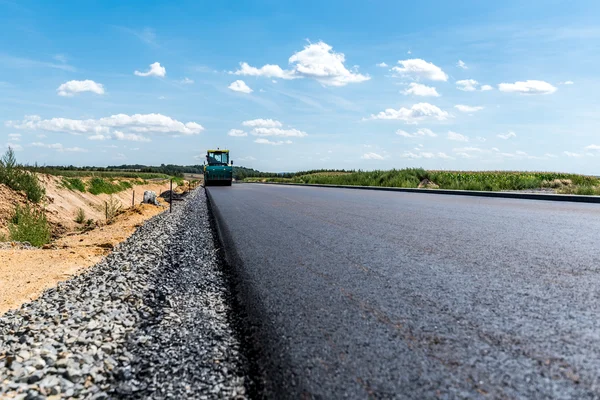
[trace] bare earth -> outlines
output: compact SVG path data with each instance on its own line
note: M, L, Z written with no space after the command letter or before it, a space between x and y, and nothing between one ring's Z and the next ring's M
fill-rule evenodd
M49 221L53 226L53 232L61 237L52 242L50 248L30 250L17 248L9 249L0 249L0 314L38 297L43 291L97 263L112 250L113 246L125 240L146 220L166 210L166 206L140 205L144 190L152 190L159 194L168 188L167 183L155 182L145 185L141 185L114 195L127 210L116 218L115 222L109 225L104 224L103 201L110 197L106 195L96 196L69 190L60 187L60 178L47 175L40 177L46 188L48 201L39 207L45 209ZM25 196L0 185L0 234L6 233L6 223L16 204L26 204ZM87 217L99 222L100 226L90 231L83 233L78 232L79 225L73 221L78 208L84 209ZM135 190L136 206L131 208L133 190Z
M166 208L143 204L127 211L116 219L118 220L110 225L106 225L84 233L66 236L55 241L51 249L22 250L24 249L0 250L0 314L12 308L16 308L25 302L35 299L46 289L99 262L104 256L110 252L113 246L123 241L128 237L147 219L167 209Z

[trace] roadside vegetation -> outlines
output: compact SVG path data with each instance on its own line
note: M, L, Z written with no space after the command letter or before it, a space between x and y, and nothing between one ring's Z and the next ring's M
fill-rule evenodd
M376 186L415 188L420 187L447 189L487 191L502 191L544 189L553 189L558 193L588 195L600 195L600 179L593 176L559 173L537 172L485 171L432 171L411 168L407 169L380 171L327 171L301 172L285 177L250 177L243 180L249 182L281 182L313 184Z
M9 233L8 240L19 242L29 242L32 246L40 247L50 242L51 236L50 226L43 210L37 210L28 204L23 207L17 205L8 225L8 229ZM3 242L7 238L2 238Z
M36 203L38 203L45 197L45 190L34 173L28 172L22 165L18 164L13 150L9 147L5 154L0 159L0 183L4 184L16 191L24 191L29 201Z

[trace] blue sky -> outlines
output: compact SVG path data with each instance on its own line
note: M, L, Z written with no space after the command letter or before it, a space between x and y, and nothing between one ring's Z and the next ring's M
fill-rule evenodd
M387 169L391 168L547 170L600 174L600 81L598 70L600 63L600 3L593 1L431 1L409 2L307 1L181 2L103 1L32 1L0 0L0 147L14 146L21 162L45 164L106 165L123 164L201 164L206 148L230 148L235 164L273 172L323 168Z

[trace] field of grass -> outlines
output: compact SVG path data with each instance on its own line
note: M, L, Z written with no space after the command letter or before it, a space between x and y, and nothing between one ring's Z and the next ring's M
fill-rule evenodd
M313 184L376 186L417 188L422 180L427 179L433 183L430 187L437 187L444 189L488 191L502 191L549 188L553 189L560 193L567 193L587 195L600 195L600 179L596 177L575 174L540 172L492 171L430 171L422 169L403 169L399 170L375 171L332 172L301 174L288 178L245 178L246 182L283 182Z
M107 178L129 178L152 179L169 179L172 177L166 174L145 172L123 171L88 171L68 170L56 169L42 168L24 167L35 172L58 176L62 176L72 178L94 177Z

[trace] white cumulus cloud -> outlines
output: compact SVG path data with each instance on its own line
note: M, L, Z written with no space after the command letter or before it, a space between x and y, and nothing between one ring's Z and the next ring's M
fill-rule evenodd
M600 145L592 144L587 146L584 148L587 150L593 150L600 151Z
M469 140L470 139L466 136L452 131L449 131L447 135L447 139L455 141L468 142Z
M515 132L510 131L505 134L498 134L497 137L506 140L517 136Z
M146 72L141 72L136 70L134 73L135 75L143 77L153 76L160 77L165 77L166 75L166 69L158 62L156 62L150 65L150 69Z
M238 129L232 129L228 132L228 136L235 137L243 137L248 136L248 134L242 130Z
M131 115L118 114L98 119L88 119L84 120L61 118L42 119L38 116L26 116L23 121L7 121L6 126L18 129L35 131L62 132L73 134L88 134L91 140L103 140L111 138L119 140L142 141L149 141L149 139L141 134L161 133L165 134L196 135L205 129L197 122L182 122L161 114L137 114Z
M478 85L478 81L477 81L473 79L467 79L465 80L460 80L456 82L457 89L461 90L462 91L475 91L477 90L476 86Z
M514 83L500 83L498 86L499 90L503 92L507 92L525 94L533 95L540 94L552 94L558 89L551 84L544 81L536 80L528 80L526 81L518 81Z
M279 121L271 119L255 119L253 120L249 120L241 122L243 126L256 128L254 127L263 127L267 128L272 127L281 127L284 125Z
M376 65L376 66L384 68L389 66L384 62L382 62L377 64Z
M493 90L493 87L490 85L482 85L480 88L481 91L489 91Z
M227 87L231 90L238 92L246 93L248 94L254 91L249 87L247 85L243 80L237 80L233 82Z
M460 68L464 69L468 69L468 67L462 60L458 60L457 65Z
M269 136L292 137L303 137L307 136L307 133L296 129L285 129L272 127L268 128L264 127L258 127L251 131L252 135L259 136Z
M237 75L254 76L261 76L271 78L289 79L306 78L310 78L315 80L325 86L344 86L350 83L358 83L366 81L371 78L367 75L363 75L357 72L356 69L350 70L344 65L346 56L342 53L336 53L331 46L321 41L317 43L310 43L304 47L304 49L293 54L288 60L291 69L286 70L275 64L267 64L259 68L253 67L245 62L240 63L240 68L232 73Z
M364 154L361 156L361 159L370 160L382 160L385 158L381 155L373 152L369 152Z
M421 128L423 129L419 129L413 133L412 134L400 129L396 131L397 135L409 138L422 137L428 136L431 137L437 137L437 134L432 131L431 130L426 128Z
M292 144L293 142L289 140L285 141L271 141L267 139L263 138L257 138L254 142L258 144L278 145L288 144Z
M84 80L82 81L72 80L62 84L57 88L57 92L59 96L64 96L68 97L73 96L79 93L86 92L90 92L95 93L101 95L105 93L103 85L92 80Z
M406 60L399 60L397 64L401 65L393 67L392 70L402 75L409 76L415 78L421 78L436 81L447 81L448 76L441 68L430 62L428 62L422 59L408 59Z
M440 96L435 87L425 86L427 85L412 82L406 90L402 91L403 94L408 95L413 94L411 95L422 96L438 97Z
M413 105L410 109L403 107L397 110L395 109L387 109L377 114L372 114L369 119L400 120L410 123L417 123L426 119L445 120L449 117L449 113L440 109L436 106L428 103L418 103Z
M484 109L484 107L482 106L477 106L459 105L458 105L453 106L457 109L462 112L469 113L475 112Z

